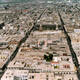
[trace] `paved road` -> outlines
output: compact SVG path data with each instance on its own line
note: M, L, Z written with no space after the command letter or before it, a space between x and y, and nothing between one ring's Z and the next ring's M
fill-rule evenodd
M61 24L63 30L65 35L66 35L66 39L71 53L73 62L74 64L77 69L77 75L79 80L80 80L80 76L79 67L79 63L77 58L76 53L75 53L71 43L71 39L66 30L64 26L64 22L62 18L60 13L59 12L58 10L58 14L60 18Z

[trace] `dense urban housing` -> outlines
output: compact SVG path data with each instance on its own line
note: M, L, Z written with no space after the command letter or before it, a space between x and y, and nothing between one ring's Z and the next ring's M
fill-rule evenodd
M15 1L9 1L5 0L3 1L1 0L0 5L0 80L80 80L80 1L78 0L33 0L28 1L24 0L19 2L19 0Z

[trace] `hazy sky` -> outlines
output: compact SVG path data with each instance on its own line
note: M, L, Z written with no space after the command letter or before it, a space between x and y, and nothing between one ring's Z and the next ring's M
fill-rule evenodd
M7 2L12 0L0 0L0 2Z
M17 1L15 2L20 1L26 1L24 0L0 0L0 2L10 2L14 1L12 2Z

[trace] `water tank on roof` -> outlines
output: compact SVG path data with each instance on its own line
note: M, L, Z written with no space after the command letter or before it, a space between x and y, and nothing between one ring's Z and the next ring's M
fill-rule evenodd
M52 59L56 62L58 62L58 58L56 57L55 57Z

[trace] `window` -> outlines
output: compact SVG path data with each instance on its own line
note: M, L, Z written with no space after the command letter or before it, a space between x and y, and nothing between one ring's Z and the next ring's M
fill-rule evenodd
M34 76L32 76L32 79L34 79Z
M71 65L63 65L63 68L68 68L69 70L70 66Z
M57 79L60 80L62 79Z

